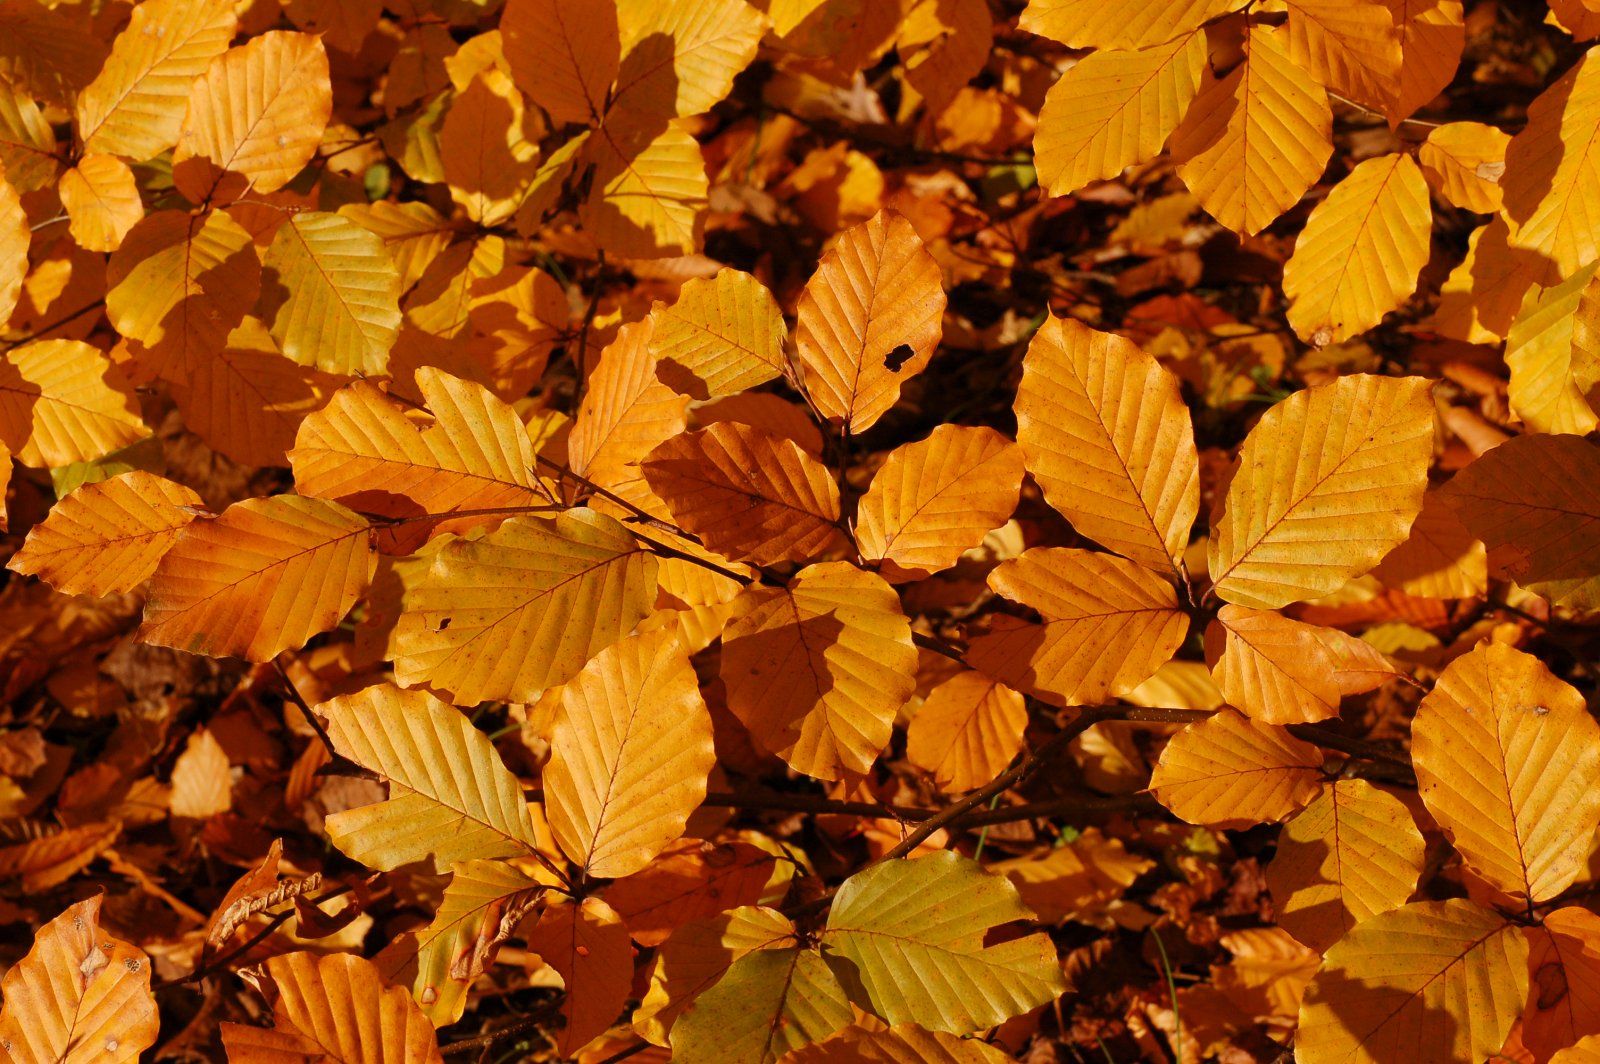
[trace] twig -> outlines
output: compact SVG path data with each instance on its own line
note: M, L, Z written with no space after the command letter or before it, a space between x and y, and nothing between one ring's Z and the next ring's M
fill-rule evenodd
M344 760L333 744L331 738L319 719L313 712L300 693L279 659L275 656L272 661L282 680L288 694L293 702L300 710L304 718L322 742L331 757L337 760Z
M503 1028L483 1035L451 1042L440 1047L441 1055L452 1056L469 1053L475 1050L487 1049L504 1040L513 1036L537 1031L542 1033L542 1028L560 1012L560 1002L552 1002Z

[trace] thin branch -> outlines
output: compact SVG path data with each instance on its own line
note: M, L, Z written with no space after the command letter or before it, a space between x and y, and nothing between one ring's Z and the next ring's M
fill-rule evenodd
M455 1056L489 1048L513 1036L534 1032L543 1033L544 1026L559 1014L561 1004L557 1001L549 1003L530 1014L500 1029L483 1035L451 1042L440 1047L441 1055Z
M292 702L298 707L304 718L323 744L330 756L337 760L344 760L343 756L338 752L325 728L306 702L279 659L275 656L272 661Z

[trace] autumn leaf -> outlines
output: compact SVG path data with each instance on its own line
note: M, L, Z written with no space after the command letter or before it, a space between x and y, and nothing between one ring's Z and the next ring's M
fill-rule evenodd
M687 654L670 631L659 631L623 640L597 654L580 674L561 688L562 709L551 738L552 761L545 773L546 808L555 837L569 857L591 875L615 879L640 871L678 836L705 795L707 777L715 761L711 723Z
M738 270L722 269L712 279L694 278L684 284L675 303L657 303L652 307L649 346L662 382L696 400L734 394L770 381L787 371L784 346L787 330L780 310L770 291L755 278Z
M0 1011L0 1044L16 1062L74 1060L82 1049L105 1061L132 1062L157 1041L158 1025L156 1003L151 991L151 966L142 950L101 930L100 917L104 895L96 895L70 907L40 928L26 956L9 968L0 987L5 1006Z
M883 212L842 234L837 244L826 253L806 287L798 306L795 338L805 393L821 415L839 423L847 433L858 433L872 426L898 398L904 381L923 370L942 334L942 315L946 302L937 266L909 221L894 212Z
M557 1050L570 1057L610 1026L625 1005L632 979L632 948L626 928L615 912L599 898L585 898L576 904L560 902L547 905L528 935L528 947L561 976L567 992L563 1012L568 1022L556 1040Z
M1432 449L1434 416L1429 383L1419 378L1393 379L1351 374L1333 383L1298 393L1270 410L1253 429L1240 452L1228 490L1212 512L1209 569L1217 595L1228 601L1265 610L1334 590L1347 579L1367 571L1406 536L1421 506ZM1280 443L1287 435L1304 442L1308 452L1291 481L1276 475L1272 466Z
M1551 674L1536 658L1492 641L1451 663L1422 702L1413 725L1413 754L1422 800L1469 864L1497 888L1536 902L1556 895L1577 878L1593 829L1600 824L1600 795L1593 782L1600 773L1600 732L1576 690Z
M1320 786L1322 757L1315 747L1291 736L1285 728L1256 721L1229 710L1221 710L1207 719L1189 726L1168 742L1151 777L1150 790L1162 804L1187 822L1226 827L1242 827L1283 819L1315 798Z
M1503 1043L1526 992L1528 948L1519 927L1467 900L1421 901L1367 919L1329 951L1307 991L1299 1013L1297 1054L1309 1064L1345 1059L1374 1047L1413 1046L1419 1060L1440 1062L1489 1056ZM1449 1015L1453 1022L1443 1033L1432 1033L1438 1015Z

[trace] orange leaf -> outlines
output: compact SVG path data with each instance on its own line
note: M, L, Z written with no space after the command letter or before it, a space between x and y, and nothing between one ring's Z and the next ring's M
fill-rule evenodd
M527 933L528 949L561 975L567 992L561 1009L568 1023L554 1039L558 1053L569 1058L613 1024L624 1009L633 977L632 950L627 929L615 912L600 898L586 897L578 904L557 901L546 906L536 925Z
M1225 708L1206 720L1187 726L1167 744L1151 779L1150 790L1163 805L1185 821L1220 828L1240 828L1283 819L1315 798L1322 779L1322 756L1316 747L1292 737L1284 728L1255 721Z

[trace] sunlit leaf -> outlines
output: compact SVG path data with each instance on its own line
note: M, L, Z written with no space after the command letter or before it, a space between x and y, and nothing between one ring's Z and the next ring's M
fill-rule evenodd
M263 301L272 311L264 317L283 354L301 364L341 374L382 374L400 327L399 278L379 238L341 215L307 211L290 217L277 231L263 258Z
M906 757L914 764L934 774L937 784L947 792L962 792L980 786L1004 771L1020 749L1028 716L1023 695L970 669L952 677L929 692L907 731Z
M1394 379L1358 374L1294 394L1268 411L1253 428L1240 451L1227 493L1218 500L1212 514L1208 569L1218 596L1235 603L1267 610L1335 590L1348 579L1367 571L1406 537L1421 506L1433 449L1434 419L1430 381L1415 377ZM1291 454L1291 470L1283 471L1284 459Z
M1538 902L1554 896L1577 878L1600 818L1600 732L1578 691L1552 674L1537 658L1493 641L1452 662L1423 701L1412 725L1413 753L1421 799L1467 862L1495 888Z
M128 233L145 215L133 172L115 156L88 154L79 160L77 165L62 174L58 190L63 206L70 218L70 230L75 241L87 251L114 251Z
M750 274L724 268L711 279L695 278L684 284L673 304L656 303L650 312L654 323L649 342L650 352L657 361L657 373L671 388L695 399L731 395L774 379L787 369L783 347L787 332L780 309L770 291Z
M1019 21L1020 28L1055 40L1074 48L1137 49L1159 45L1196 29L1207 21L1243 6L1240 0L1135 0L1114 10L1095 0L1031 0Z
M49 467L94 460L148 436L151 432L139 416L137 405L125 380L96 347L76 340L43 340L10 349L0 364L0 441L26 465Z
M1206 720L1188 726L1169 741L1151 778L1150 790L1161 803L1184 821L1220 828L1240 828L1285 818L1316 797L1322 778L1322 757L1317 748L1290 735L1283 727L1261 723L1224 708Z

